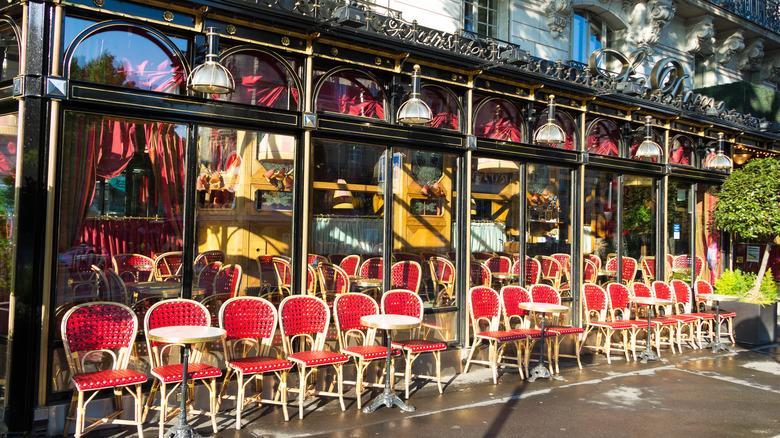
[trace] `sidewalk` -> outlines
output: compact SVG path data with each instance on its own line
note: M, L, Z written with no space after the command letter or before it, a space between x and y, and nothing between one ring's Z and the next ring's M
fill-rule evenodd
M234 411L224 411L219 415L220 437L280 437L317 436L352 437L387 436L407 437L464 436L567 436L608 438L627 436L711 437L780 436L780 347L775 345L753 350L738 348L736 353L685 349L684 353L672 355L665 350L661 361L645 364L617 359L609 366L603 356L597 357L580 371L573 362L562 362L561 374L567 381L538 380L532 383L522 380L514 370L499 374L499 384L493 386L489 369L475 366L469 373L446 376L444 393L439 395L434 381L415 388L408 401L418 409L410 414L383 407L369 414L358 411L352 387L345 397L346 411L342 412L336 399L308 399L304 419L298 420L293 395L290 409L290 421L285 423L280 407L251 407L244 412L242 430L236 432ZM90 436L121 437L136 435L128 428L95 431ZM210 436L211 429L207 418L190 417L190 421L203 436ZM159 433L153 419L145 430L145 434L152 438ZM375 394L365 393L363 399L369 403Z

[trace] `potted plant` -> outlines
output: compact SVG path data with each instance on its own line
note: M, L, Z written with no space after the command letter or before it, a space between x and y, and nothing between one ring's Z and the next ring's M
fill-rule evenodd
M765 158L750 161L743 167L732 172L716 193L717 202L712 212L712 225L720 229L744 238L765 243L765 248L757 275L742 273L739 279L734 271L725 271L720 282L715 282L716 293L728 293L735 290L740 296L743 304L736 302L722 304L723 308L737 313L734 323L735 335L738 341L753 344L762 344L776 341L777 307L777 291L768 266L771 246L780 235L780 159L772 158ZM750 334L755 331L760 332L756 338Z

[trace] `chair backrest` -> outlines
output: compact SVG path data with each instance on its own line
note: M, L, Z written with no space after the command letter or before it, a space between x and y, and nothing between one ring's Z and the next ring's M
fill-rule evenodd
M539 283L541 279L542 271L542 267L540 262L536 259L527 257L525 263L525 286L528 287L531 285Z
M457 253L454 251L449 251L446 253L446 257L450 259L450 260L454 262L456 259Z
M636 282L631 285L631 290L634 297L640 297L651 298L654 296L652 290L650 286L644 283L638 283Z
M486 324L489 330L497 330L499 325L499 320L501 313L501 301L497 292L493 288L482 286L474 286L468 292L468 306L474 333L478 333L484 330L479 327L481 323Z
M681 255L673 256L672 267L677 268L679 268L692 267L691 260L691 259L688 255L684 254Z
M561 298L560 293L556 289L549 285L543 284L535 284L530 287L529 292L532 298L533 302L538 303L544 303L560 305L561 303Z
M271 347L278 320L278 316L275 308L272 303L262 298L246 296L232 297L223 303L219 311L219 326L226 330L225 351L228 359L247 355L247 351L255 347L257 356L267 356Z
M274 256L272 259L273 266L276 274L277 282L277 286L291 287L291 268L289 260L285 258L277 256Z
M703 257L699 255L695 256L695 275L698 277L701 273L703 269L705 262Z
M477 251L478 252L472 252L471 257L475 260L482 261L487 260L495 256L493 255L495 254L485 252L481 252Z
M630 319L630 312L631 294L628 288L624 284L616 283L610 283L607 287L607 293L609 298L612 320L626 320Z
M383 279L383 259L380 257L373 257L365 260L361 265L359 271L359 275L364 278Z
M629 257L624 256L622 259L622 281L626 284L630 284L634 282L638 268L638 264L636 259Z
M532 297L528 291L519 285L509 285L502 287L500 292L503 314L504 324L507 329L516 328L527 328L529 324L525 317L531 312L518 307L518 303L529 302L533 302ZM516 327L511 324L516 320L520 325Z
M194 269L196 275L209 264L216 262L225 263L225 255L223 251L219 250L208 250L198 254L195 259L194 264Z
M655 280L656 265L654 256L649 256L641 258L641 268L643 279L646 283L650 283Z
M670 281L670 285L673 292L673 296L675 303L675 313L688 313L692 311L692 304L691 289L687 282L677 279Z
M312 295L316 295L318 281L319 281L317 272L311 265L307 265L307 294Z
M105 271L105 276L107 283L107 289L104 293L104 298L108 301L121 303L127 306L131 304L128 292L124 282L116 272L114 269L110 268Z
M295 295L287 297L280 303L279 310L280 325L285 354L290 354L294 352L293 347L297 338L305 342L298 343L301 351L306 350L305 346L310 345L310 350L323 351L330 320L330 311L325 301L318 297L307 295Z
M653 291L654 298L663 299L667 300L674 301L674 293L672 289L669 284L663 281L654 281L651 286ZM663 306L658 306L658 309L664 308L664 314L670 314L673 306L671 305L667 305Z
M161 254L157 256L154 262L154 276L157 281L180 281L182 262L182 251L175 251Z
M512 262L511 258L506 257L502 256L495 256L486 260L485 263L490 269L492 273L509 273L512 268Z
M555 259L560 265L563 271L563 276L570 279L571 271L571 257L569 254L561 253L555 253L550 256Z
M123 304L110 302L98 301L76 305L65 313L60 326L65 352L72 374L79 374L84 372L81 359L91 352L110 352L113 359L112 369L125 369L129 360L131 347L135 341L138 327L138 321L132 310ZM118 354L113 352L118 349Z
M242 267L237 264L232 264L228 265L222 265L214 278L213 289L215 294L222 294L230 296L231 298L238 296L242 279Z
M400 261L395 263L391 267L391 288L396 289L406 289L418 293L422 275L421 265L414 261Z
M358 275L358 269L361 263L361 259L359 255L355 254L345 256L340 262L339 265L349 276L354 276Z
M361 321L362 316L379 314L379 307L375 300L369 296L361 293L346 293L336 296L333 306L334 317L338 334L340 348L349 347L349 341L354 338L358 341L358 345L373 345L376 330L363 325Z
M328 263L321 265L318 270L318 275L320 283L320 290L322 291L323 297L327 301L326 295L340 294L349 293L350 285L349 277L345 271L338 266Z
M267 255L260 255L256 259L261 287L274 288L278 286L278 280L276 276L276 271L273 262L273 256Z
M316 264L329 263L329 260L325 257L320 255L314 254L308 254L307 261L308 264L312 265Z
M589 254L587 258L590 261L596 266L596 271L600 270L602 265L602 261L600 257L598 255L594 254Z
M434 282L441 284L454 284L455 278L455 268L452 262L445 257L439 256L432 256L429 260L430 271Z
M595 321L606 321L608 310L609 301L606 292L603 288L595 284L587 283L582 285L582 298L585 320L586 321Z
M152 258L139 254L125 253L127 254L117 254L112 257L112 261L113 267L116 272L125 283L140 281L148 281L153 273L154 261Z
M470 263L470 285L473 286L490 286L492 279L492 275L490 270L488 266L478 261L472 260Z
M422 319L424 309L422 299L418 294L405 290L391 290L383 293L381 300L381 309L384 314L392 314L410 316Z
M713 287L711 283L706 280L701 279L697 279L694 284L694 291L698 301L698 294L709 294L713 293Z
M541 256L542 278L550 281L554 284L552 285L557 287L563 274L563 269L561 265L555 258L547 256Z
M587 259L582 262L584 263L583 278L584 283L594 283L597 281L598 273L598 269L595 263Z
M222 262L216 261L218 262L209 263L203 267L198 275L196 284L200 287L205 289L205 293L204 296L209 296L215 293L214 285L214 281L219 271L222 266Z
M144 317L144 332L148 333L151 329L170 326L211 326L211 316L209 311L202 303L188 299L167 299L156 302L150 306ZM148 336L146 342L152 367L163 366L165 362L166 353L169 348L178 344L166 344L152 341ZM192 362L198 361L199 357L198 351L189 356Z

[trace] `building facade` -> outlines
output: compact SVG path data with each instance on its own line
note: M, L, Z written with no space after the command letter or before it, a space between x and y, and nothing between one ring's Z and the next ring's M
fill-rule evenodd
M322 1L146 1L78 0L67 2L10 2L1 9L0 30L3 59L0 81L1 167L5 222L0 318L4 419L11 431L59 434L71 390L59 325L65 312L75 304L97 299L124 302L140 316L153 301L137 283L153 278L181 280L180 296L204 299L216 311L218 303L198 256L208 251L222 251L221 264L241 266L238 293L276 299L291 293L328 294L331 282L322 266L339 265L349 275L381 281L351 286L380 299L383 289L411 288L423 297L427 336L448 342L453 353L469 344L465 292L473 284L494 284L490 271L514 274L523 286L537 282L534 259L571 308L569 323L580 324L578 290L600 270L626 282L668 278L678 266L694 278L713 280L731 263L731 239L708 226L713 192L729 172L710 169L711 160L724 154L741 166L744 158L776 155L780 149L777 121L734 110L696 89L729 82L748 82L773 90L780 79L778 4L758 1L720 6L705 2L440 0L421 6L401 1L354 2ZM194 92L187 86L191 71L207 60L209 27L219 32L218 59L234 77L235 90L224 94ZM422 75L420 97L431 109L432 119L422 126L399 123L397 111L411 96L416 65ZM561 142L544 141L538 134L549 122L563 130ZM636 155L645 141L659 145L659 156ZM135 369L149 371L142 347L130 362Z

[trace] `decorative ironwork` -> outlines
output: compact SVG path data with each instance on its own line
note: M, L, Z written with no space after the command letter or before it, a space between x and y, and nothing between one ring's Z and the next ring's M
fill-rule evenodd
M776 33L780 33L780 3L770 0L707 0L711 3L721 7L737 15L768 29Z

